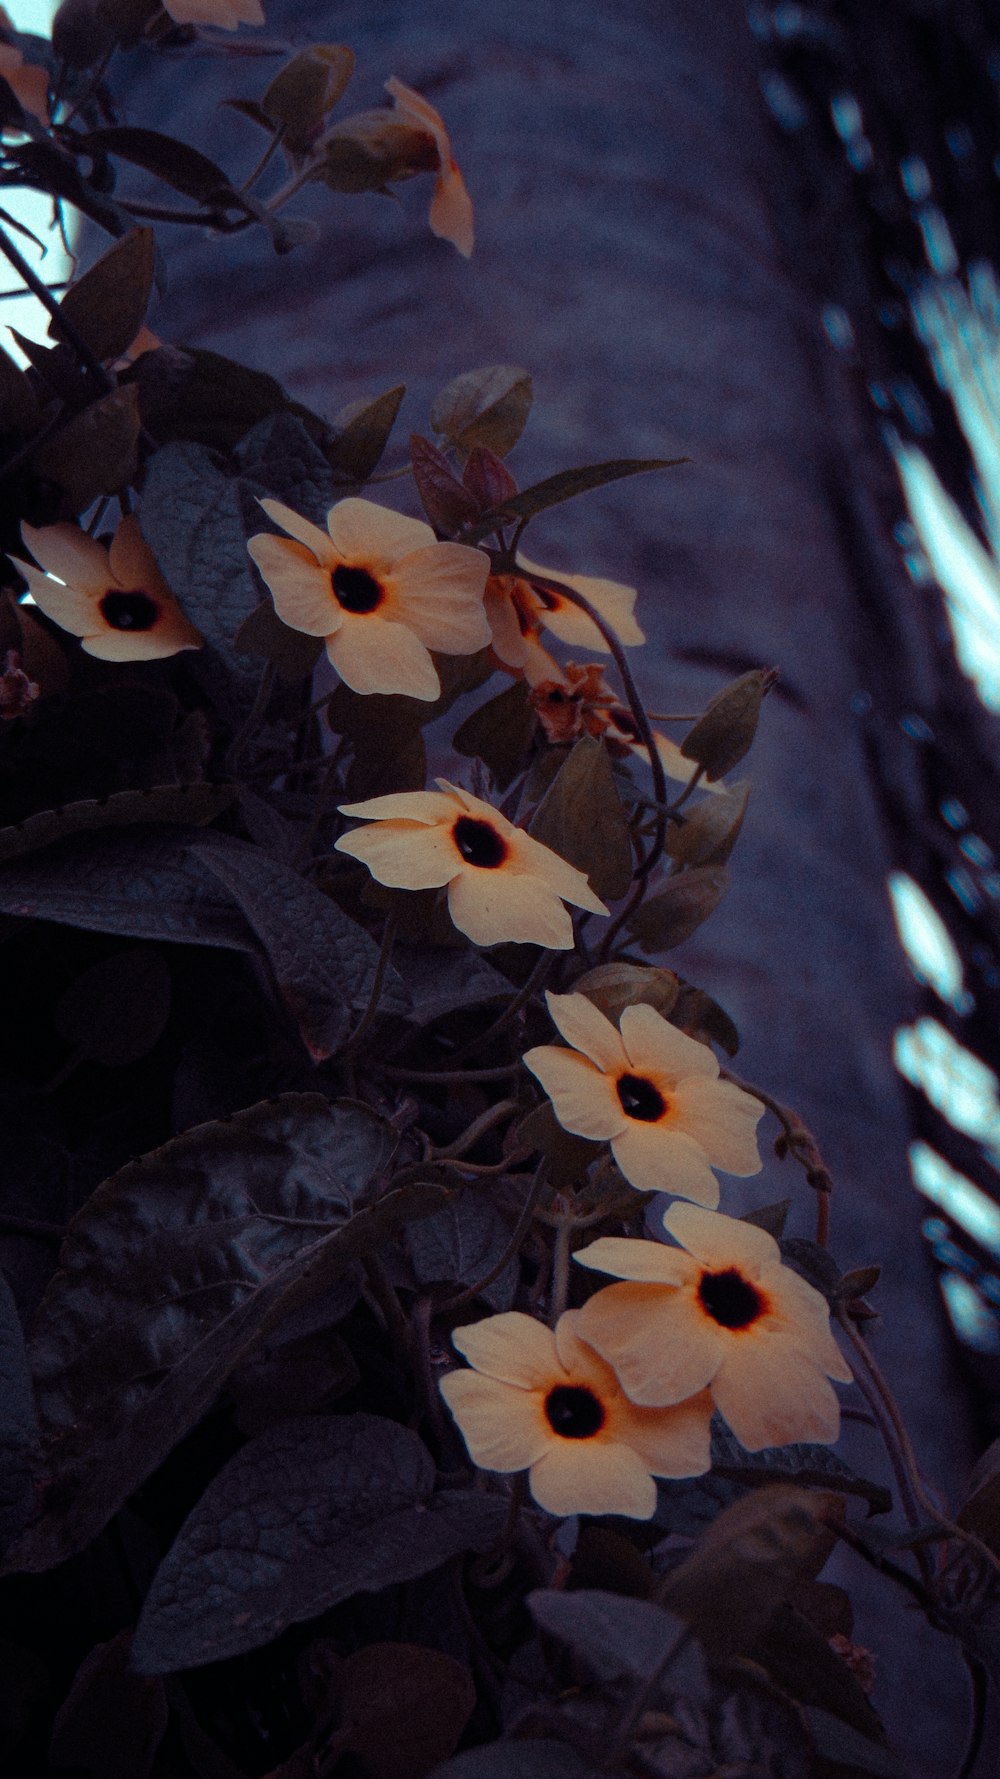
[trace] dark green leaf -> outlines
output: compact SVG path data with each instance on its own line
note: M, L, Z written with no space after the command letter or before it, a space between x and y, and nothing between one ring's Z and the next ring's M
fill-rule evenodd
M838 1717L812 1706L801 1708L801 1717L812 1740L817 1754L824 1760L879 1779L906 1779L905 1770L896 1756L887 1748L871 1741Z
M500 457L505 456L517 441L525 425L532 404L532 381L528 372L519 366L494 365L461 374L441 390L430 408L430 422L434 431L444 435L461 450L470 452L475 445L483 445Z
M677 999L670 1015L671 1021L688 1034L703 1042L710 1041L716 1043L732 1057L736 1055L740 1047L739 1033L729 1014L711 997L701 990L682 981Z
M277 983L314 1061L322 1061L340 1049L353 1025L352 1010L367 1005L380 950L370 936L329 898L290 867L252 846L231 841L221 849L210 841L191 850L228 889L259 938L271 962ZM405 1013L410 1003L402 982L390 966L383 983L380 1006L386 1012Z
M470 453L463 469L463 484L475 500L477 510L490 510L500 505L518 492L518 485L499 456L483 445L475 445Z
M826 1637L813 1627L793 1606L785 1605L778 1610L764 1638L754 1652L754 1659L760 1661L783 1691L802 1705L817 1707L852 1726L860 1734L884 1747L884 1734L880 1720L848 1665L831 1647Z
M55 1717L48 1758L56 1767L69 1767L100 1775L102 1779L147 1779L167 1727L169 1713L164 1689L160 1680L135 1674L131 1667L132 1630L124 1630L107 1642L97 1644L78 1670L69 1693Z
M853 1269L843 1275L839 1281L837 1288L837 1295L840 1300L848 1302L867 1296L878 1284L882 1269L876 1264Z
M750 790L750 780L743 780L715 796L707 797L684 814L682 825L671 825L665 851L677 863L694 866L718 866L726 863L739 836L745 816Z
M338 497L338 490L328 458L319 441L318 429L287 409L281 409L257 421L240 441L232 456L241 475L258 484L264 493L281 501L325 529L328 511Z
M479 510L478 504L462 483L456 478L446 457L429 441L417 433L411 433L409 445L414 482L427 517L434 529L450 535L475 519Z
M696 867L668 878L656 894L648 897L629 919L628 925L643 950L652 953L669 950L686 941L716 908L728 885L728 873L721 867Z
M334 421L336 437L328 447L327 454L332 467L353 482L363 483L378 465L387 444L405 392L405 384L391 388L376 398L352 403L339 412Z
M490 1743L461 1753L435 1769L428 1779L530 1779L588 1779L603 1779L607 1769L598 1766L564 1742L553 1740L513 1739Z
M76 157L47 138L20 144L10 156L15 168L7 180L39 190L50 198L60 198L70 203L113 236L120 237L135 227L134 217L82 175ZM5 147L5 159L9 152Z
M157 131L130 125L116 125L92 131L82 139L81 146L85 152L119 157L142 168L175 190L207 206L243 207L225 172L207 157L186 143Z
M426 1026L448 1013L467 1007L479 1007L490 1001L508 998L512 992L511 983L477 951L468 948L459 953L452 951L437 951L426 945L406 946L397 944L393 956L394 964L410 997L411 1007L408 1017L415 1024Z
M262 110L285 130L284 142L293 153L305 153L309 148L317 128L342 95L354 71L355 59L353 51L345 45L317 43L297 52L269 83L261 99Z
M225 1466L187 1520L152 1583L136 1632L134 1659L139 1673L163 1673L225 1659L272 1641L289 1624L312 1618L343 1600L428 1573L461 1551L488 1547L502 1527L506 1509L500 1499L462 1490L434 1494L434 1464L415 1433L379 1416L358 1414L344 1417L310 1417L280 1424L250 1443Z
M117 827L131 827L153 823L183 826L209 824L234 800L236 786L201 783L164 786L118 792L102 799L89 799L32 815L16 825L0 829L0 862L46 848L77 833ZM0 874L0 885L7 880Z
M27 375L4 350L0 347L0 413L3 417L2 430L11 430L27 435L33 432L40 424L40 410L35 392Z
M230 451L256 423L279 411L298 411L276 379L220 355L200 349L165 346L142 356L126 376L138 386L143 424L161 444L181 440Z
M68 504L77 514L102 494L116 494L134 481L137 471L140 422L138 395L134 385L123 384L76 413L33 453L31 461L35 472L64 488Z
M551 1182L558 1187L579 1185L585 1177L589 1166L602 1150L603 1145L565 1131L556 1119L551 1103L546 1100L519 1123L514 1133L517 1146L528 1153L539 1152L549 1160Z
M404 1238L415 1277L420 1284L441 1283L471 1286L490 1272L510 1243L511 1230L486 1193L467 1188L434 1215L408 1227ZM516 1256L480 1295L497 1313L511 1309L519 1280L519 1268Z
M778 1242L782 1237L792 1200L787 1198L745 1213L740 1219L763 1229Z
M151 228L141 226L124 236L72 284L60 302L59 312L73 327L98 360L107 361L120 357L132 343L143 324L153 284L155 259L154 235Z
M775 669L755 669L732 682L715 695L682 744L681 754L703 766L707 777L712 780L721 778L744 758L754 739L763 699L778 677Z
M233 645L237 652L263 657L271 661L281 679L287 684L299 683L312 672L322 652L322 639L291 629L277 616L272 599L268 597L260 603L243 622L235 634Z
M584 873L597 894L611 900L625 895L632 880L632 852L627 818L604 743L591 736L583 736L575 743L531 821L529 833Z
M827 1250L806 1238L796 1237L786 1237L781 1242L782 1257L818 1291L831 1300L835 1300L841 1275L839 1269Z
M892 1496L884 1486L860 1476L827 1446L801 1442L751 1453L745 1450L731 1433L719 1426L713 1430L713 1472L732 1480L749 1483L772 1481L835 1491L859 1497L867 1502L870 1513L888 1513L892 1507Z
M60 1036L75 1047L81 1056L108 1066L123 1066L147 1054L159 1038L169 1017L171 1002L171 974L160 952L135 947L101 960L77 978L60 1000L54 1012L54 1024Z
M29 1519L33 1503L32 1477L37 1430L32 1384L27 1362L21 1325L13 1295L4 1276L0 1272L0 1552L4 1552Z
M405 1643L375 1643L351 1653L336 1669L334 1687L339 1713L338 1746L358 1757L367 1779L423 1779L431 1768L452 1753L476 1704L476 1686L469 1668L440 1650Z
M587 971L572 984L573 991L584 994L616 1025L627 1005L648 1004L665 1017L669 1016L680 992L680 982L674 972L650 966L638 965L616 959Z
M516 681L496 696L479 706L460 726L454 735L452 744L456 751L468 757L478 757L488 766L497 789L504 790L524 766L527 753L538 726L537 714L530 700L530 689L525 681Z
M467 542L486 535L505 517L530 518L577 495L633 475L679 465L689 460L683 457L666 460L650 459L613 460L558 473L512 496L479 520Z
M683 1691L687 1697L704 1693L706 1681L699 1652L682 1648L688 1630L684 1622L650 1602L599 1590L580 1589L571 1591L539 1590L528 1595L527 1604L537 1624L544 1631L571 1645L585 1660L596 1679L611 1681L632 1678L648 1679L662 1671L665 1691ZM676 1646L678 1667L664 1667Z

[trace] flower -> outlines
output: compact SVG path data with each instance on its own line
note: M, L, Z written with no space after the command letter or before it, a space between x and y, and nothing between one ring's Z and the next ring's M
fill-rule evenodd
M0 76L12 90L23 111L33 115L41 125L47 125L50 120L48 97L49 79L47 69L40 65L26 61L21 51L11 44L0 42ZM5 17L0 23L10 23Z
M580 1311L566 1311L553 1330L515 1310L454 1332L453 1343L475 1369L450 1372L439 1385L476 1465L505 1473L529 1469L530 1488L537 1503L553 1515L613 1513L648 1520L656 1510L655 1476L684 1477L704 1474L709 1467L711 1402L706 1390L681 1404L654 1410L637 1407L626 1397L613 1370L579 1336Z
M438 164L429 216L430 228L435 235L451 242L465 258L471 257L474 244L474 230L472 205L461 173L452 154L449 138L442 117L427 100L393 76L384 85L402 119L432 137L437 151Z
M556 669L555 676L536 681L528 664L524 674L531 687L529 698L550 744L565 744L585 734L603 738L615 757L623 757L631 750L635 726L634 718L606 682L601 664L593 663L582 665L569 661L563 671ZM538 655L545 654L536 644Z
M508 941L534 943L554 949L570 949L574 942L572 923L563 901L606 916L610 910L591 890L583 873L515 826L489 804L440 778L438 792L404 792L340 806L343 814L371 819L377 825L351 832L336 841L336 849L364 862L379 882L399 889L448 888L449 913L455 925L479 946Z
M142 536L137 518L131 514L122 520L109 549L71 523L63 523L38 529L22 523L22 539L45 573L29 564L17 562L38 608L62 628L80 637L84 651L101 659L122 661L161 658L202 646L202 638L186 618L158 569L155 556Z
M327 514L327 533L282 504L267 498L260 503L267 515L291 535L285 539L263 532L248 540L249 551L270 590L279 616L294 629L324 638L328 656L343 681L357 693L397 693L432 702L440 695L440 683L429 649L451 654L472 654L490 641L482 599L489 563L485 553L461 544L437 542L430 525L357 497L338 501Z
M226 30L236 30L241 23L252 25L262 25L266 23L261 0L162 0L163 8L177 24L210 24Z
M630 1281L598 1291L580 1311L580 1334L613 1366L630 1400L649 1406L676 1403L708 1386L716 1407L741 1443L751 1451L796 1441L833 1442L839 1431L839 1403L827 1378L850 1383L852 1374L832 1337L825 1298L783 1262L777 1242L757 1226L691 1205L673 1204L664 1217L665 1227L686 1252L648 1239L602 1238L575 1256L582 1264Z
M485 604L491 627L494 651L506 665L525 671L532 683L559 675L551 658L540 649L541 661L532 652L543 626L568 645L609 653L607 643L591 617L565 597L534 582L532 576L560 581L586 598L625 646L640 646L646 639L633 617L637 590L613 581L544 568L522 557L516 558L523 574L490 576L486 587Z
M616 1161L627 1181L641 1191L661 1190L714 1207L719 1201L719 1186L711 1168L746 1176L761 1170L754 1131L764 1109L761 1103L733 1084L719 1080L719 1065L711 1050L677 1029L647 1004L628 1005L621 1014L619 1031L583 993L545 995L553 1021L573 1049L545 1045L529 1050L522 1060L549 1094L557 1120L570 1132L598 1141L609 1140Z

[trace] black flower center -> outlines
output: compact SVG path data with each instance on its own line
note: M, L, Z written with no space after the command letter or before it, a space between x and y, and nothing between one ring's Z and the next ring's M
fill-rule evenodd
M333 592L343 609L354 614L367 614L377 609L384 599L384 590L378 581L365 569L338 564L331 576Z
M590 1439L601 1430L605 1421L605 1410L596 1395L586 1386L560 1385L549 1391L545 1401L545 1413L552 1430L561 1437L572 1439Z
M98 603L102 617L110 628L119 631L148 631L154 627L160 615L160 607L157 601L142 590L126 591L109 590Z
M618 1079L616 1086L618 1097L623 1110L630 1118L649 1123L658 1121L667 1110L667 1103L657 1088L647 1078L626 1074Z
M746 1329L764 1313L765 1301L754 1285L733 1268L718 1272L703 1274L698 1289L698 1295L704 1309L720 1326L731 1329Z
M488 822L461 815L455 823L453 830L453 839L464 861L478 868L495 869L502 865L507 858L509 849L505 840Z

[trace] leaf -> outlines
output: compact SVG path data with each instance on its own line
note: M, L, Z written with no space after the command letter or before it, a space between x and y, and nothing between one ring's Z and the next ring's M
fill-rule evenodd
M39 1307L29 1348L52 1481L51 1506L8 1556L12 1569L44 1570L86 1546L208 1408L226 1379L269 1330L310 1297L323 1291L352 1261L388 1240L409 1218L431 1214L447 1197L442 1187L406 1185L356 1209L368 1185L385 1167L395 1136L381 1119L353 1102L333 1105L317 1094L286 1094L221 1121L197 1127L122 1169L98 1188L71 1225L60 1254L60 1266Z
M410 433L409 446L414 483L428 519L437 530L451 535L478 516L479 506L462 482L456 478L446 457L429 441L417 433Z
M378 465L387 444L405 392L405 385L398 385L373 399L355 402L340 411L334 421L336 437L326 450L333 468L357 483L363 483Z
M242 476L260 485L265 493L283 502L325 529L328 511L337 499L337 485L327 456L319 441L316 427L288 409L279 409L258 420L240 441L233 453L234 462ZM260 513L260 525L264 525L264 516Z
M55 1766L82 1769L100 1775L100 1779L147 1779L167 1728L169 1713L163 1684L157 1679L135 1674L130 1665L132 1632L124 1629L109 1641L97 1644L79 1668L70 1691L55 1717L48 1757Z
M596 1765L566 1743L552 1739L516 1738L483 1745L463 1752L435 1769L428 1779L604 1779L607 1769Z
M782 1691L803 1705L820 1708L852 1726L855 1731L884 1747L884 1732L879 1718L854 1674L822 1635L792 1606L786 1605L778 1609L765 1637L754 1652L754 1660L759 1660Z
M666 1608L689 1621L710 1660L727 1661L748 1652L765 1632L772 1618L801 1576L814 1577L829 1553L835 1537L823 1520L837 1508L839 1497L782 1484L756 1490L722 1510L703 1535L692 1553L665 1578L661 1594Z
M21 1325L15 1300L5 1277L0 1272L0 1552L4 1551L27 1523L32 1511L37 1426L34 1399Z
M479 953L469 948L460 952L436 950L427 945L405 946L397 943L392 959L410 998L409 1020L420 1026L427 1026L448 1013L469 1007L479 1007L492 1000L509 998L512 992L511 983Z
M537 714L530 700L530 689L525 681L516 681L493 698L480 705L459 727L451 741L455 750L467 757L478 757L486 764L498 789L505 789L524 765L527 753L538 726Z
M323 640L292 629L277 616L272 600L268 597L260 603L243 622L235 634L233 645L237 652L261 656L271 661L282 681L287 684L298 684L312 672L323 650Z
M782 1238L792 1200L787 1198L750 1211L743 1214L740 1219L764 1230L778 1242Z
M684 814L683 823L671 827L666 844L666 852L676 863L694 866L722 865L726 863L739 836L745 816L751 786L748 779L726 788L715 797L707 797Z
M423 1779L433 1766L452 1753L476 1704L476 1686L468 1668L440 1650L404 1643L373 1643L348 1655L335 1672L335 1696L339 1705L338 1748L357 1756L370 1779Z
M60 485L73 511L79 513L101 494L116 494L134 481L137 472L140 423L138 395L134 385L123 384L73 415L62 428L34 451L31 461L35 473Z
M800 1714L817 1753L822 1759L864 1774L874 1775L876 1779L906 1779L905 1771L897 1757L887 1748L871 1741L838 1717L815 1707L801 1707Z
M143 426L162 444L184 440L229 452L254 425L272 414L296 409L276 379L215 353L200 349L163 346L142 356L125 376L139 388Z
M277 124L284 127L284 143L293 153L302 154L310 148L315 133L325 117L342 95L354 71L355 57L351 49L341 44L312 44L295 54L271 80L261 98L261 108Z
M132 125L115 125L91 131L81 139L80 148L86 153L117 156L142 168L175 190L211 208L243 208L225 172L206 156L186 143L157 131Z
M627 1005L648 1004L665 1017L669 1016L680 991L680 981L674 972L650 966L638 965L616 959L587 971L572 983L572 992L583 993L610 1020L616 1024Z
M364 929L342 912L336 904L293 869L249 844L231 842L223 849L210 842L192 847L192 852L227 888L258 936L270 960L279 987L313 1060L319 1062L334 1054L345 1041L354 1022L351 1009L366 1006L379 957L379 948ZM383 983L380 1005L383 1011L406 1012L409 1004L403 983L390 966Z
M728 873L719 867L695 867L669 877L657 893L646 898L629 919L628 926L645 952L669 951L687 940L717 907L728 885Z
M74 328L97 359L104 362L120 357L133 342L143 323L152 290L155 265L154 231L148 227L138 227L124 236L73 282L59 304L59 313ZM49 333L55 333L51 323Z
M682 1691L688 1696L704 1695L706 1684L703 1664L697 1651L688 1652L683 1647L688 1628L683 1621L650 1602L599 1590L580 1589L571 1591L538 1590L528 1595L527 1604L539 1628L567 1643L583 1657L597 1680L608 1681L636 1678L649 1679L658 1674L676 1647L678 1669L683 1668L683 1677L671 1667L664 1670L666 1691Z
M159 951L134 948L101 960L76 979L57 1004L53 1018L57 1032L85 1058L110 1066L123 1066L147 1054L159 1039L169 1016L171 1004L171 981L169 969Z
M827 1250L806 1238L796 1237L784 1237L780 1243L782 1257L822 1295L835 1302L841 1275L839 1269Z
M251 952L257 949L252 930L228 897L219 894L218 879L177 840L140 827L130 834L82 834L53 846L44 856L0 868L0 912L130 937L217 946Z
M471 1286L490 1272L510 1244L511 1230L486 1194L467 1188L435 1214L407 1228L404 1240L414 1274L419 1284L442 1283ZM512 1308L520 1274L516 1255L479 1295L496 1313Z
M20 144L12 156L18 171L18 182L40 191L50 198L60 198L70 203L113 236L120 237L135 227L134 217L81 173L75 156L50 140L36 140Z
M701 765L710 781L721 778L744 758L754 739L763 699L778 678L777 669L756 669L733 681L714 696L681 745L681 754Z
M882 1268L876 1264L853 1269L844 1274L839 1281L837 1288L837 1297L842 1301L850 1302L856 1299L866 1297L876 1286L881 1276Z
M529 833L584 873L598 896L614 900L626 894L632 877L632 851L627 819L604 743L586 734L575 743L531 821Z
M532 379L527 371L518 366L494 365L463 373L444 387L434 399L430 412L430 422L434 431L444 435L461 450L469 452L477 445L484 445L501 458L507 454L521 435L532 405Z
M630 459L612 460L557 473L507 499L479 520L474 530L464 541L473 542L493 531L497 523L507 517L530 518L577 495L634 475L686 463L687 457L670 459Z
M523 1119L517 1126L510 1139L519 1149L543 1154L549 1160L551 1181L557 1188L581 1184L590 1165L603 1148L603 1144L567 1132L557 1121L551 1103L546 1100Z
M466 1491L434 1492L434 1462L415 1433L379 1416L357 1414L343 1417L306 1417L271 1428L237 1453L208 1487L154 1578L135 1635L134 1662L139 1673L164 1673L229 1658L273 1640L290 1624L310 1619L344 1600L426 1574L465 1549L485 1550L501 1530L506 1510L500 1499Z
M87 799L53 810L41 811L12 826L0 828L0 862L46 848L74 834L116 827L163 823L171 825L203 825L211 822L234 801L236 786L201 783L120 791L99 799ZM0 872L0 885L7 881Z
M712 1472L733 1480L750 1483L771 1481L830 1490L859 1497L867 1501L870 1513L889 1513L892 1508L892 1495L884 1486L860 1476L826 1445L796 1443L751 1453L745 1450L731 1433L720 1426L713 1429Z
M494 509L518 492L518 485L498 455L483 445L475 445L471 451L464 466L462 481L465 487L473 497L478 511Z
M670 1016L673 1023L688 1034L703 1042L710 1041L716 1043L732 1057L736 1055L740 1047L739 1033L729 1014L711 997L702 990L682 981L676 1002Z
M35 391L27 375L5 350L0 347L0 414L2 418L2 431L13 431L27 435L35 431L40 424L41 414Z

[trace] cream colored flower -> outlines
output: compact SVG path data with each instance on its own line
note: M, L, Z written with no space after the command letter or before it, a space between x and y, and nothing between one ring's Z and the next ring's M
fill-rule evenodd
M487 582L485 600L496 655L506 664L526 672L532 684L559 675L559 669L536 641L542 627L567 644L608 654L607 643L592 619L570 600L532 582L532 575L563 582L588 600L625 647L642 645L646 638L634 619L635 589L612 581L545 568L522 557L516 558L523 575L492 575Z
M711 1401L706 1390L669 1409L650 1410L635 1406L624 1394L612 1368L579 1338L580 1312L567 1311L560 1318L554 1331L521 1312L506 1312L454 1332L453 1343L475 1369L449 1373L439 1384L477 1466L506 1473L528 1469L531 1492L539 1505L552 1514L616 1514L647 1520L656 1511L656 1477L701 1476L709 1468Z
M713 1207L718 1204L719 1186L712 1169L747 1176L761 1170L754 1131L764 1109L761 1103L730 1083L719 1080L719 1064L710 1049L681 1032L646 1003L624 1008L618 1030L584 994L545 995L554 1023L573 1049L543 1045L529 1050L522 1059L551 1098L555 1116L565 1129L596 1141L608 1141L624 1177L640 1191L665 1191Z
M607 916L609 909L590 889L584 874L515 826L489 804L440 778L438 792L404 792L340 806L343 814L370 819L374 825L353 831L336 841L336 849L364 862L378 881L392 887L417 890L447 886L449 913L455 925L477 944L485 946L503 942L533 943L554 949L570 949L574 942L572 921L564 902Z
M261 0L161 0L164 9L175 22L181 24L209 24L225 30L236 30L240 24L264 25L265 18Z
M84 651L101 659L121 661L161 658L202 646L202 639L184 615L159 570L155 557L143 538L135 515L122 519L109 550L73 524L65 523L37 529L24 522L21 527L23 540L45 573L25 562L17 562L37 606L60 627L80 637Z
M458 655L474 653L490 641L482 597L489 564L485 553L461 544L437 542L430 525L353 496L337 503L328 512L326 532L277 501L266 499L259 503L270 518L290 535L285 539L263 532L249 539L248 549L271 592L277 613L289 627L325 639L328 657L344 682L359 694L402 694L432 702L440 695L440 682L429 649Z
M0 76L12 89L23 111L32 115L44 126L50 122L48 95L49 79L47 70L38 64L26 62L21 51L13 45L0 42Z
M663 1222L681 1249L650 1240L602 1238L575 1256L583 1264L630 1281L598 1291L580 1311L580 1332L610 1363L631 1400L649 1406L677 1403L708 1386L716 1407L741 1443L751 1451L796 1441L834 1442L839 1433L839 1404L828 1378L850 1383L852 1373L832 1337L826 1300L782 1261L777 1242L759 1227L691 1205L673 1204Z
M452 154L449 137L441 116L427 100L393 76L385 85L401 118L432 137L437 151L438 165L429 217L431 230L437 236L452 242L463 256L470 257L474 247L474 231L472 206L462 175Z

